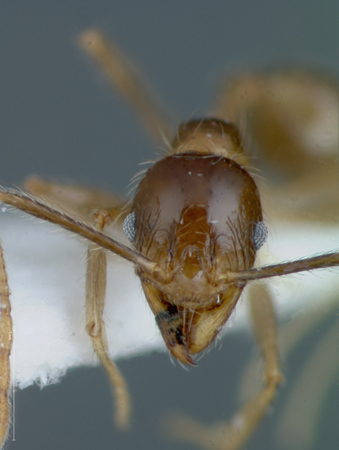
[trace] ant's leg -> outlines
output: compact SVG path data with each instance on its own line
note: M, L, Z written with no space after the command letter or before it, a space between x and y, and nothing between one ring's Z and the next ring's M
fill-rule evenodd
M2 248L0 243L0 325L0 448L2 448L8 432L10 407L9 398L9 392L11 379L10 368L10 356L12 348L13 336L13 331L11 313L10 293L8 285L8 282Z
M93 58L112 85L127 102L134 108L145 127L154 139L161 144L166 140L171 140L172 134L171 128L168 123L168 113L159 100L159 96L155 94L153 90L148 87L148 84L142 76L140 72L113 42L109 42L97 29L90 29L83 32L79 37L79 45Z
M115 401L116 409L115 420L118 426L125 429L129 424L130 408L130 400L128 390L125 381L114 362L108 357L108 347L103 316L105 303L106 287L106 255L104 250L95 244L90 244L88 250L88 256L86 282L86 330L92 341L93 347L96 353L108 374L115 393ZM116 216L120 214L120 208L111 208L113 209L101 211L96 214L94 223L96 228L101 232L106 225L113 221Z
M33 194L43 199L75 216L78 216L87 221L92 215L93 211L116 207L123 204L124 200L119 196L104 190L73 184L64 184L47 181L35 176L27 178L24 184L24 188L29 190Z
M338 308L338 300L336 294L326 303L326 307L320 308L312 309L305 314L298 315L286 323L279 326L279 350L280 360L285 361L290 354L294 351L299 343L313 330L323 327L326 320L330 317L335 315ZM257 380L254 380L253 374L258 371L257 370L258 363L257 358L253 358L251 362L247 365L242 378L239 396L242 399L249 398L258 388Z
M92 341L93 347L109 376L112 384L115 389L116 405L116 423L123 428L128 425L129 415L129 395L123 378L115 365L108 356L105 328L103 321L106 287L106 256L104 250L96 244L89 244L88 255L86 282L86 329ZM73 215L76 219L82 217L88 220L89 216L89 211L94 204L114 200L113 196L104 197L101 192L86 188L45 182L38 180L31 180L28 184L31 190L47 201L50 201ZM119 229L128 210L127 206L124 204L97 212L94 217L94 227L99 231L103 231L104 227L114 221Z
M336 379L337 379L339 367L338 354L338 323L337 319L322 336L317 336L317 341L312 347L312 352L309 356L305 354L305 361L302 367L298 372L298 376L291 386L277 425L276 436L277 441L282 443L287 448L291 448L296 445L301 449L311 448L316 441L319 434L321 419L326 408L326 401L329 397L330 387L333 388ZM321 329L321 324L319 328L312 328L317 330ZM336 307L335 316L338 308ZM336 298L336 306L338 303Z
M273 399L278 385L282 382L282 376L279 368L277 351L275 315L269 295L264 287L257 285L253 285L250 290L250 294L251 311L253 319L255 334L265 360L265 387L239 410L230 422L223 423L219 423L213 426L206 426L188 418L182 417L172 420L172 429L177 437L194 443L205 449L222 450L236 450L241 449L244 444L255 430L265 414Z

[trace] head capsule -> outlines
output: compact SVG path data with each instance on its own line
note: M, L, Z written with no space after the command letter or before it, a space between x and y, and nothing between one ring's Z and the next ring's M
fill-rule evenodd
M190 355L200 351L210 344L231 313L244 286L231 286L221 291L217 281L228 271L244 270L253 267L257 245L263 240L255 234L262 231L262 214L258 190L253 179L245 169L235 161L220 154L212 153L210 144L210 151L195 150L175 153L155 163L148 171L138 187L134 201L132 211L135 228L133 243L137 250L159 265L168 275L168 281L161 285L137 268L148 301L167 345L171 352L180 360L186 363L193 363ZM220 138L229 127L232 135L225 135L224 144L235 138L234 128L214 118L212 122L199 127L206 135L217 128Z

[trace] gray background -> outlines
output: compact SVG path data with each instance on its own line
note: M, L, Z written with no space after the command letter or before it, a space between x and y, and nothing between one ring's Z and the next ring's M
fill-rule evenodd
M185 1L177 2L141 1L75 0L54 2L18 0L2 0L0 4L1 91L1 156L0 173L1 185L19 184L29 174L103 187L125 195L128 182L138 169L137 163L153 157L156 147L148 139L126 105L109 90L98 74L74 45L76 34L88 26L97 26L104 30L143 68L159 92L163 94L174 114L174 122L191 114L202 115L213 97L213 87L220 74L250 67L262 68L285 64L310 65L338 74L338 4L337 0L309 1ZM16 441L5 445L8 450L33 449L187 449L191 446L164 440L157 421L166 411L180 411L193 414L209 422L230 416L236 409L237 400L235 389L242 368L253 354L254 346L250 335L227 340L221 350L214 349L199 362L199 368L188 372L171 364L165 353L119 362L130 388L134 406L132 431L124 435L111 424L112 408L110 390L102 369L84 369L73 371L59 384L40 391L37 386L16 394ZM279 448L273 431L289 387L293 382L301 356L295 355L283 366L289 380L280 392L273 411L247 446L250 450ZM335 449L339 440L338 421L338 386L333 383L328 404L322 417L320 430L313 448ZM300 348L301 355L312 351L313 335Z

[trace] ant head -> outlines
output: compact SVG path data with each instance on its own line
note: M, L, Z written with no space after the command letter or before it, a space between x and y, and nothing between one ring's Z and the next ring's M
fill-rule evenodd
M251 268L254 263L256 251L265 238L261 207L258 190L253 179L246 170L233 160L215 153L198 151L195 145L195 150L182 152L166 157L154 164L148 171L138 187L131 213L125 221L126 234L140 253L156 263L167 275L165 280L150 279L150 274L144 275L142 269L137 269L146 295L167 344L172 353L183 362L191 362L188 354L199 352L210 344L229 315L241 293L242 287L236 286L220 287L218 280L228 271L234 272ZM207 134L216 128L226 143L231 139L234 144L234 126L214 121L200 124L199 132ZM197 123L185 125L186 143L190 140L187 128L192 129L197 137ZM216 318L211 322L211 312L216 309ZM229 127L230 134L225 134ZM209 323L206 329L206 319ZM225 308L229 311L226 315Z

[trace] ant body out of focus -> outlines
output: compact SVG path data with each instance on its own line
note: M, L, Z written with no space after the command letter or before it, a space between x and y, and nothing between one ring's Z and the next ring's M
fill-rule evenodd
M333 89L320 79L296 71L268 75L266 81L270 88L263 88L262 80L254 75L240 79L221 95L212 117L189 121L180 126L174 139L170 140L170 131L162 113L132 66L113 44L109 44L97 31L91 30L81 35L81 45L99 64L117 89L136 109L148 129L159 142L164 138L170 142L170 150L166 156L154 163L141 180L133 200L104 206L99 194L80 188L83 206L97 205L96 212L79 214L79 204L63 208L62 199L56 199L54 184L33 179L27 181L28 193L16 190L0 188L0 202L53 223L89 240L86 287L86 329L95 351L110 377L116 397L116 421L122 428L127 426L130 414L129 395L124 380L115 364L108 356L103 316L106 290L106 251L112 252L133 263L147 300L169 352L183 364L194 365L194 356L212 343L230 316L248 283L263 279L323 268L339 266L339 255L336 251L298 260L260 267L255 266L256 255L268 235L262 212L267 193L261 198L251 166L251 161L236 124L246 114L256 117L255 127L260 130L261 144L265 157L279 162L282 167L293 153L296 162L307 159L306 169L299 175L299 180L317 168L317 157L303 155L302 145L291 148L288 121L276 108L275 101L267 95L268 89L292 92L281 101L286 116L289 111L300 109L311 122L315 114L308 94ZM265 384L261 391L240 409L232 421L213 427L206 427L188 419L176 423L176 433L183 438L196 442L202 447L235 450L242 447L265 414L282 379L278 359L275 318L271 296L264 284L251 283L248 289L255 334L265 361ZM8 429L10 372L9 363L13 338L10 296L4 258L1 251L0 261L1 322L0 327L1 351L0 439L4 440ZM122 229L130 244L123 244L106 234L105 227L109 225ZM292 154L275 152L273 143L279 138L281 148L287 148ZM329 210L333 198L326 194ZM284 195L276 188L276 199ZM65 193L73 188L63 186ZM290 179L294 180L295 173L289 173Z

